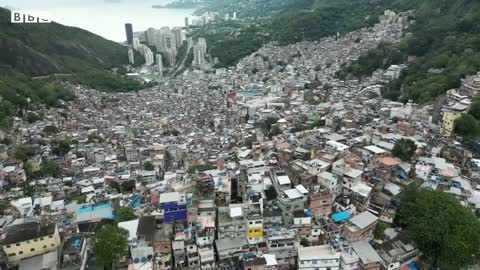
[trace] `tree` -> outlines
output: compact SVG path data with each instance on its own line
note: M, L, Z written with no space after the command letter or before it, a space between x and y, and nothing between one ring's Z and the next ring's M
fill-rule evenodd
M304 247L308 247L310 246L310 242L306 238L302 237L300 241L300 245Z
M282 131L279 126L275 125L273 126L272 126L269 133L269 137L271 138L280 134L282 134Z
M110 187L114 189L118 192L120 193L121 191L121 185L117 182L112 182L110 185Z
M123 253L127 250L128 246L128 240L127 238L128 232L114 225L109 224L100 229L96 234L94 238L93 245L93 249L95 253L96 258L96 262L99 268L107 269L111 269L113 261L118 255Z
M71 149L70 145L72 144L72 141L68 139L64 139L64 140L57 141L53 141L52 144L52 151L55 155L60 156L62 156L68 153Z
M134 180L131 180L124 182L121 184L121 188L122 192L130 192L134 190L135 188L135 182Z
M22 182L20 185L21 188L24 196L29 197L30 197L34 196L35 192L35 190L34 186L31 185L31 181L27 181L29 180Z
M187 171L189 174L193 174L199 172L207 171L208 170L215 169L215 167L210 165L194 165L190 167L189 168Z
M478 120L480 120L480 99L479 97L475 97L473 101L471 107L469 111L469 115L470 114L476 118Z
M392 153L394 156L399 158L404 161L410 161L413 157L417 148L415 142L411 140L407 139L400 139L400 140L396 142L392 151Z
M423 254L432 261L434 268L447 269L462 269L468 266L478 263L480 256L480 222L471 211L464 207L453 197L441 191L434 191L427 189L409 186L402 193L400 197L400 203L398 217L400 225L405 228L408 234L416 243Z
M454 132L459 135L464 137L471 138L478 136L479 132L479 126L477 120L472 115L468 114L462 114L461 118L456 119L454 123Z
M153 162L148 161L144 163L144 169L148 171L154 171L154 169L155 169L153 164L151 163Z
M43 164L40 170L42 176L51 176L56 178L60 177L63 173L63 172L62 168L58 165L58 163L52 160L50 160Z
M131 220L136 219L136 217L134 213L132 208L130 207L122 207L118 210L119 222L127 221Z
M20 145L16 147L15 152L15 159L25 162L31 157L35 154L35 150L33 146L29 145Z
M73 198L73 200L74 200L79 204L86 203L86 198L87 200L86 194L83 194L79 195Z
M53 125L48 125L44 127L43 132L48 135L52 135L58 133L59 131L57 127Z
M382 239L384 238L384 234L385 230L389 227L385 224L387 223L379 222L376 226L374 232L374 238L377 239Z

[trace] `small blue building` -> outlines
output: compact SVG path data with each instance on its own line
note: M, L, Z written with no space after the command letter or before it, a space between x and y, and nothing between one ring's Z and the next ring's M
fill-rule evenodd
M166 193L160 194L159 202L159 206L162 211L164 215L164 222L169 223L177 221L183 221L187 220L187 205L185 195L177 192Z

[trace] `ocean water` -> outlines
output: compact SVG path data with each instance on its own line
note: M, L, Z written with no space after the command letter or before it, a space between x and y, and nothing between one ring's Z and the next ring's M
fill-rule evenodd
M78 27L89 31L114 41L121 42L126 40L124 25L126 23L132 23L134 31L143 31L150 27L159 28L163 26L184 26L185 17L191 17L195 10L183 9L154 9L151 5L162 5L170 2L173 0L0 0L0 6L12 9L39 11L46 11L50 13L54 21L65 25Z

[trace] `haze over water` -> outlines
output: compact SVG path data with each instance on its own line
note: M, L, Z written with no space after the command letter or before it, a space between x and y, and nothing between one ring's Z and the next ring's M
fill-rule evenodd
M194 10L184 9L154 9L151 5L162 5L170 2L173 0L0 0L0 6L12 9L43 11L47 11L51 13L54 21L65 25L78 27L102 36L113 41L122 42L126 40L124 26L127 22L132 23L134 31L143 31L150 27L159 28L163 26L184 26L184 18L191 16Z

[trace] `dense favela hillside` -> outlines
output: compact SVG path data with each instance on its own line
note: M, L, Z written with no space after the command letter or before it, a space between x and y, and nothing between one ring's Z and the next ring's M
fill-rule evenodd
M421 103L427 103L450 89L460 86L460 79L467 75L476 73L480 68L480 25L477 20L480 16L480 2L465 0L452 1L444 0L421 0L414 3L416 21L409 36L406 36L401 43L397 45L383 44L355 62L345 67L337 76L343 77L352 76L359 78L368 76L378 68L388 68L388 64L406 64L407 68L403 71L400 77L385 86L383 92L384 97L395 100L406 101L411 100Z
M360 28L373 25L385 9L392 9L398 11L408 10L416 6L412 0L391 0L387 1L377 0L340 0L336 1L324 0L301 0L297 1L285 1L283 8L279 7L277 12L268 17L254 20L240 16L241 22L228 21L223 24L218 24L209 28L208 26L194 33L194 36L201 36L206 38L212 55L220 60L219 66L230 66L235 64L242 58L256 51L264 44L270 42L277 42L282 45L290 44L304 40L316 40L339 33L344 34ZM225 10L236 10L240 13L254 14L246 11L251 8L234 6L238 8Z
M8 127L11 116L21 114L22 109L41 104L49 106L58 106L61 100L68 100L73 98L55 79L32 80L31 77L46 76L57 74L73 74L67 79L106 91L129 91L139 89L140 83L128 80L111 72L112 68L121 66L128 63L127 49L122 45L105 39L99 36L78 28L64 26L56 23L44 24L10 24L10 10L0 8L0 127Z

